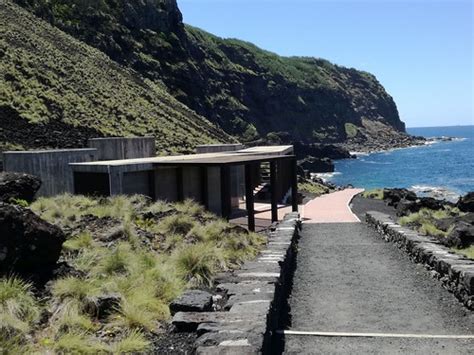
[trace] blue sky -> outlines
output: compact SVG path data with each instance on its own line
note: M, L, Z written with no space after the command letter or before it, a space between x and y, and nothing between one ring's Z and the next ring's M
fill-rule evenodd
M473 103L473 7L472 0L312 0L177 0L185 22L203 29L222 37L231 37L250 41L263 48L287 56L295 55L321 57L340 65L365 70L374 74L395 99L402 119L406 122L408 127L474 124Z

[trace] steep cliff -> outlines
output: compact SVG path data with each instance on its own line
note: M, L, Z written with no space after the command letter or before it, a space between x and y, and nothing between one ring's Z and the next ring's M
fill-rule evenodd
M380 138L373 128L378 127L386 132L386 136L403 137L405 128L399 117L394 101L374 76L368 73L335 65L323 59L292 57L282 57L258 48L249 43L233 39L223 39L182 23L182 17L175 0L14 0L56 26L104 52L114 60L135 70L151 80L163 82L174 97L198 113L221 126L225 131L247 141L265 138L278 141L297 140L304 142L341 142L349 140L359 142L376 140Z
M130 69L121 66L99 51L75 39L10 2L0 2L0 150L15 148L74 147L83 146L88 138L95 136L138 135L152 134L156 137L158 150L163 152L192 151L196 144L234 141L216 126L175 99L157 82L145 79Z

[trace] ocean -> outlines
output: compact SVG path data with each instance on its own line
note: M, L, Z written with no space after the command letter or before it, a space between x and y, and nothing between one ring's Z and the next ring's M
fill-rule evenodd
M474 190L474 126L454 126L450 127L408 128L408 133L419 136L430 137L439 137L443 136L456 137L454 141L441 141L426 145L364 155L360 155L357 159L349 159L335 161L335 173L329 174L320 174L326 179L338 185L350 185L367 189L386 187L399 187L412 189L419 194L438 197L444 197L454 201L458 196Z

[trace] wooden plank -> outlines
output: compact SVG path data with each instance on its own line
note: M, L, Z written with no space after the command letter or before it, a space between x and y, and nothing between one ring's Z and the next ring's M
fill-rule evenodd
M252 164L245 164L245 183L246 201L246 205L248 220L248 230L254 232L255 230L255 222L254 199L253 191L252 174Z

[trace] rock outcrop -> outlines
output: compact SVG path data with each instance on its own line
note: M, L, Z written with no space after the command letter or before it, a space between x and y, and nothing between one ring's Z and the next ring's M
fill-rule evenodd
M358 144L369 141L376 146L387 146L384 142L388 140L396 146L405 139L409 145L410 138L405 134L405 125L400 119L395 102L373 75L356 69L341 67L323 59L298 57L282 57L259 48L250 43L233 39L223 39L201 30L184 24L176 0L124 0L102 1L64 0L14 0L19 4L73 36L102 51L115 61L136 71L145 77L165 85L172 95L187 106L221 127L228 133L247 142L288 134L292 141L332 143L353 140Z
M461 211L466 212L474 212L474 192L470 192L464 196L462 196L459 200L456 205Z
M65 237L62 231L57 227L43 220L31 211L19 206L4 203L0 203L0 268L1 272L32 273L38 274L53 269L59 257Z
M14 199L24 200L31 203L35 195L41 186L41 181L38 177L26 174L21 173L9 172L2 172L0 175L0 202L9 202Z

